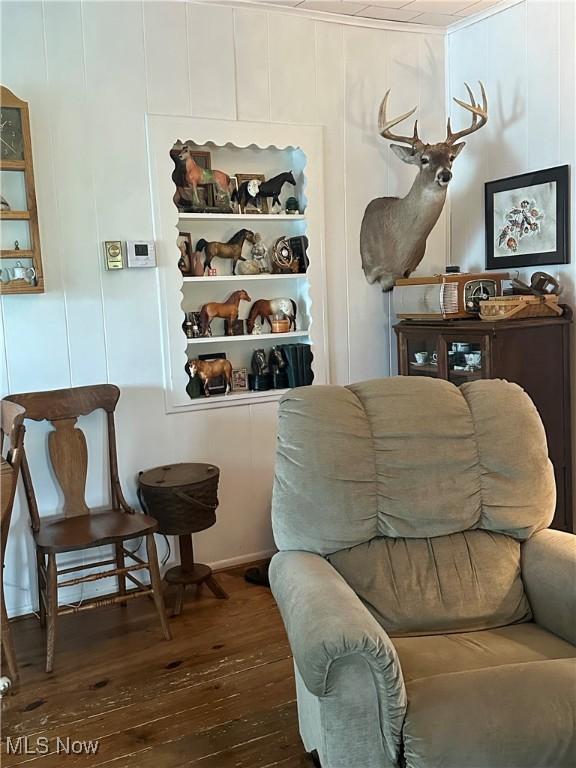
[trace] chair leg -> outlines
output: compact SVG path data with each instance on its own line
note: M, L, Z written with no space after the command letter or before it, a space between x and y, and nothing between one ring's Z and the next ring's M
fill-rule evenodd
M165 639L170 640L171 635L166 616L162 587L162 582L158 562L154 534L150 534L146 536L146 544L150 575L155 604L160 620Z
M19 681L19 673L15 649L12 636L2 589L1 598L1 638L2 650L5 656L10 680L13 687L17 685Z
M46 594L46 586L43 574L43 569L45 566L45 559L44 554L36 550L37 568L37 577L38 599L38 610L40 622L40 627L45 628L46 626L46 608L45 604Z
M172 617L178 616L182 613L184 593L185 591L185 584L181 584L177 585L176 590L176 595L172 612Z
M56 632L56 624L58 609L58 598L57 575L56 555L51 552L48 556L47 583L46 587L47 599L47 633L46 656L46 672L50 673L53 669Z
M228 599L229 596L226 592L216 580L213 576L209 576L204 582L209 588L216 597L220 599Z
M125 560L122 542L116 542L115 547L116 566L120 569L125 567ZM118 574L117 578L118 582L118 591L119 595L126 595L126 576L123 574ZM127 601L123 601L119 604L125 608L127 605Z

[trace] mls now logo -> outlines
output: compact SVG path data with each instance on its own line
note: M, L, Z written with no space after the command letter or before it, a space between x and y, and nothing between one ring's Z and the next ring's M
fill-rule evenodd
M67 755L91 755L97 753L99 746L98 740L74 740L69 737L50 739L47 737L38 737L33 741L26 736L20 736L16 738L6 737L6 753L9 755L45 755L52 753Z

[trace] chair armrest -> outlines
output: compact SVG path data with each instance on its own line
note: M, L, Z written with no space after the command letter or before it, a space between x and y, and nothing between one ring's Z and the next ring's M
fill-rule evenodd
M399 660L390 638L338 572L321 556L306 552L287 551L276 554L272 559L269 573L272 590L283 618L296 664L307 689L319 698L329 694L331 668L335 661L351 655L361 655L371 668L380 703L379 712L381 731L388 753L396 758L406 707L406 693Z
M576 646L576 535L549 529L545 529L538 532L522 545L522 575L526 592L531 605L535 621L543 627Z

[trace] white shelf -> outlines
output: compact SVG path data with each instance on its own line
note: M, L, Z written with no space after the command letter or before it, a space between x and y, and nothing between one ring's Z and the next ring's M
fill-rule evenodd
M191 339L187 339L188 344L222 343L248 341L273 340L279 340L289 338L294 338L305 337L309 335L309 330L295 331L280 333L247 334L235 336L223 336L201 337Z
M268 214L246 213L242 214L226 213L221 214L217 213L181 213L179 215L179 219L184 221L191 220L254 220L263 221L267 220L276 221L300 221L306 218L305 214L296 214L292 215L282 214Z
M265 402L273 402L279 400L282 395L289 391L289 387L285 389L272 389L259 392L251 391L233 391L227 395L214 395L207 397L200 397L191 399L187 405L177 409L182 410L199 409L197 410L225 407L230 407Z
M307 273L284 273L276 274L264 273L256 275L225 275L194 277L183 277L184 282L194 283L199 284L205 282L237 282L273 280L298 279L307 279Z

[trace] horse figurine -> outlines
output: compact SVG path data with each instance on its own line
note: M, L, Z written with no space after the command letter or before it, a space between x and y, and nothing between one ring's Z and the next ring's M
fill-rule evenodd
M203 209L197 190L197 186L215 185L219 209L231 210L229 190L230 178L225 172L203 168L196 163L192 155L192 150L186 145L176 144L170 153L175 164L175 168L171 177L176 187L176 192L173 198L174 202L178 208L190 208Z
M251 301L251 299L245 290L237 290L232 293L225 302L211 302L203 305L200 312L203 337L211 335L211 323L215 316L221 318L227 321L227 331L231 329L233 321L238 320L238 310L240 301ZM226 335L230 335L229 331Z
M226 386L225 394L229 394L231 390L232 376L232 365L230 361L226 359L203 360L194 359L188 362L189 375L192 377L198 375L203 384L205 396L210 396L209 385L209 380L215 378L222 376L225 380Z
M296 330L296 322L297 306L295 300L288 298L276 298L274 299L262 299L256 300L250 309L249 315L247 321L247 331L249 335L253 333L256 321L259 318L262 325L266 319L272 329L271 317L278 314L284 314L290 321L289 330Z
M254 179L242 183L237 190L232 191L232 201L239 203L241 210L245 210L247 204L251 204L258 209L261 209L263 198L272 197L272 208L275 204L280 205L279 195L285 183L289 183L295 186L296 182L291 171L279 174L268 181L260 182Z
M242 248L246 240L251 243L255 242L255 237L253 232L247 229L241 229L233 235L227 243L215 241L207 241L201 238L196 245L196 251L200 252L205 251L206 256L203 270L210 269L212 261L214 257L233 259L233 267L232 274L236 275L236 265L239 260L246 261L242 254Z

